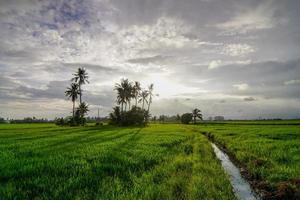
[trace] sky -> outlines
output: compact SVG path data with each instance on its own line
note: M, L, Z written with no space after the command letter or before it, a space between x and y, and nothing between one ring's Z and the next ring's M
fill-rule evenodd
M300 1L294 0L137 0L0 0L0 117L19 118L30 116L51 118L71 115L72 103L65 97L64 92L69 85L73 74L78 67L85 67L89 75L90 84L84 85L83 100L89 104L89 116L96 116L99 107L101 116L106 116L115 104L116 94L112 87L123 78L127 78L133 81L140 81L145 89L150 83L154 83L154 92L159 95L154 98L151 111L152 115L185 113L197 108L201 109L205 119L211 116L221 115L228 119L287 118L300 118Z

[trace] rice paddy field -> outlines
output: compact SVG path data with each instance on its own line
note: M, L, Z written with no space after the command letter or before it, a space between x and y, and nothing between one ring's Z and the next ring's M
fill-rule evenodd
M297 181L300 177L300 121L273 123L254 122L204 123L197 125L165 124L152 124L145 128L133 127L124 128L108 126L96 127L92 126L84 127L60 127L53 124L8 124L0 125L0 199L236 199L227 175L223 170L219 160L215 156L209 140L203 133L209 133L214 136L214 141L228 151L237 161L245 166L256 180L262 180L275 187L279 184L285 182L291 183L292 192L297 192Z
M211 147L206 137L201 134L190 130L181 125L154 125L144 128L122 128L106 126L102 127L60 127L50 124L39 125L35 124L27 124L23 125L0 125L0 199L7 199L235 199L230 183L220 164L214 155Z
M257 187L263 187L270 186L269 190L277 190L277 191L289 189L291 193L297 192L297 198L300 198L300 125L300 121L286 120L288 121L236 121L225 123L207 123L196 126L194 130L199 131L208 135L218 144L226 150L229 154L233 156L236 161L248 170L248 177L259 184L265 183ZM289 191L280 191L284 193Z

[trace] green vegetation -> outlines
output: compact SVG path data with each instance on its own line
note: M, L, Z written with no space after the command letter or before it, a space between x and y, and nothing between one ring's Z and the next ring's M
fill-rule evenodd
M138 125L142 126L146 125L149 121L150 115L150 106L152 102L154 95L153 90L155 85L151 84L149 85L148 90L142 89L140 83L136 81L131 83L128 79L121 79L121 83L116 83L114 88L117 92L117 97L116 101L118 105L113 107L113 111L109 114L110 124L122 126ZM131 107L131 101L135 101L135 105ZM141 103L141 107L138 106L138 103ZM147 111L146 107L145 102L147 105ZM128 110L127 108L128 105Z
M70 80L72 81L71 86L66 89L65 94L69 99L71 99L73 105L72 110L72 117L63 118L59 118L55 119L55 123L58 125L69 125L74 126L81 125L85 125L86 121L85 116L89 110L88 107L87 103L83 102L82 101L82 93L83 95L82 85L89 83L88 78L88 74L85 69L86 68L78 68L77 72L73 75L74 77ZM78 99L78 95L79 97L79 104L75 111L75 108L76 100Z
M269 184L275 188L277 188L284 183L289 184L292 189L299 187L300 171L300 121L295 120L293 121L237 121L217 123L205 123L193 129L202 132L207 132L210 136L213 135L214 140L222 146L224 146L231 154L235 156L238 161L247 167L253 179L258 180L266 180Z
M190 130L188 126L178 125L153 125L144 128L134 127L113 127L109 126L95 127L60 127L50 124L31 124L13 125L5 124L0 126L0 198L5 199L130 199L235 199L228 178L224 173L222 167L215 157L206 137L201 134Z
M193 114L191 113L186 113L182 115L181 118L181 123L185 124L189 124L192 120L193 118Z

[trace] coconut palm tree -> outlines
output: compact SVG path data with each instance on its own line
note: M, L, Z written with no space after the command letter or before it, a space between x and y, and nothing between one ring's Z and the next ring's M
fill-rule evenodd
M135 101L135 105L137 108L138 98L141 90L141 86L139 82L137 81L135 81L133 88L133 94Z
M153 83L149 85L148 90L149 101L148 102L148 109L147 110L149 114L150 106L151 102L152 104L152 98L154 94L153 95L154 84Z
M198 117L201 121L202 119L202 117L201 110L200 110L196 108L192 111L192 113L194 124L196 124L196 120Z
M144 90L140 93L139 98L140 96L139 102L142 102L142 109L144 109L144 106L145 102L148 103L148 100L147 99L149 94L147 90Z
M83 103L80 103L77 109L80 115L82 125L84 125L84 120L83 120L86 113L89 111L88 106L85 102L81 102Z
M78 98L78 96L80 93L78 84L74 83L72 83L70 87L69 86L65 92L65 95L70 99L72 100L73 104L73 110L72 114L73 114L72 116L74 120L75 110L75 102Z
M83 68L78 68L78 70L74 75L73 73L74 77L74 78L71 79L71 80L78 84L79 88L80 96L79 95L80 99L80 105L82 102L82 88L81 88L83 84L89 83L88 78L89 78L85 68L81 67Z
M117 92L117 102L120 106L121 104L121 112L123 113L124 104L126 103L126 97L124 89L118 86L118 84L116 84L115 89Z
M128 104L128 108L130 111L131 105L131 99L134 98L134 94L133 91L134 93L134 88L132 83L131 82L127 82L129 83L127 84L125 89L126 93L126 99Z
M123 78L121 81L121 83L116 83L115 86L114 90L118 91L117 92L117 102L120 106L121 103L121 111L123 114L124 108L124 104L128 103L127 102L127 97L126 84L127 80L126 82Z
M132 84L127 80L129 79L123 79L122 78L121 83L117 83L115 86L115 89L118 93L117 100L118 104L121 104L121 109L123 113L124 103L125 105L125 112L127 109L127 104L128 104L130 108L130 103L132 96L133 98L133 88Z

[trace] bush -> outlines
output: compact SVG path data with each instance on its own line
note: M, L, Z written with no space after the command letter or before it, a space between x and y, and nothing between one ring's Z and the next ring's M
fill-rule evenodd
M113 108L113 112L111 113L110 114L110 124L125 126L136 125L146 125L148 122L149 117L150 117L147 111L138 107L133 106L131 110L122 112L121 111L119 106Z
M105 125L101 122L97 122L96 121L95 126L102 126Z
M186 113L182 115L181 118L181 122L184 124L189 124L192 120L193 116L192 113Z
M55 124L61 126L65 125L65 121L64 118L56 118L55 120Z

